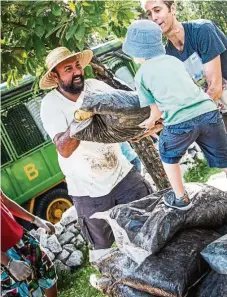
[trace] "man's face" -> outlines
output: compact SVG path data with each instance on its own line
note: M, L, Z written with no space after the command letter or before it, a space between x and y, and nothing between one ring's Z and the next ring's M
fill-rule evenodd
M84 88L84 73L83 69L78 61L75 60L75 57L72 57L58 64L55 68L55 69L57 73L53 73L54 77L55 80L62 89L67 92L73 94L78 94L82 92Z
M161 0L148 0L145 5L146 13L149 19L153 21L159 25L162 30L163 34L166 34L171 31L173 24L175 16L174 14L175 12L175 6L173 3L170 9L167 7L165 3Z

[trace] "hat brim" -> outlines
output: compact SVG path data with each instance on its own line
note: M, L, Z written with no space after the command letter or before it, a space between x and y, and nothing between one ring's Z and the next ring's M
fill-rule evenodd
M51 72L57 65L65 60L66 60L70 59L68 58L77 57L77 59L79 59L81 67L84 68L89 64L93 56L93 52L90 50L85 50L82 52L78 52L71 55L67 56L67 58L64 57L63 59L59 61L55 64L44 74L40 80L39 85L40 89L50 89L56 87L57 87L57 85L53 78L51 74Z

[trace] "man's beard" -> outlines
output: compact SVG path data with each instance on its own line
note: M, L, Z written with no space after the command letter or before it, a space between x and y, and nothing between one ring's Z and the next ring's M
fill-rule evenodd
M66 92L73 94L78 94L82 92L84 88L84 76L80 75L77 75L73 77L71 83L66 84L66 83L59 78L59 84L62 89ZM80 78L81 80L81 82L79 84L74 82L75 77L76 78Z

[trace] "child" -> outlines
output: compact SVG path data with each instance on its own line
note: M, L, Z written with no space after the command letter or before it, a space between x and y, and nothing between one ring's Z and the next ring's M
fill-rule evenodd
M129 26L126 39L123 45L123 51L127 54L135 58L138 63L142 64L136 75L135 80L136 86L142 107L150 105L151 111L149 118L140 125L149 129L154 126L155 123L162 115L164 128L161 134L159 142L159 150L162 162L173 189L164 195L164 202L167 206L181 210L187 210L191 208L192 203L185 192L181 175L179 161L189 147L194 141L198 143L204 154L210 167L222 168L227 173L227 141L224 123L215 103L206 93L194 83L187 72L183 63L176 58L171 56L165 55L165 51L162 41L162 32L159 26L155 23L149 20L139 20Z

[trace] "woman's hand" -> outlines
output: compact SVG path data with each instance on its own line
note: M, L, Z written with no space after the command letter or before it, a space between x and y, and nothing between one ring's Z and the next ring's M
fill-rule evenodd
M38 227L40 227L46 230L46 232L50 234L54 234L55 232L55 228L53 224L45 220L38 218L40 217L35 217L35 219L32 223L36 225Z

